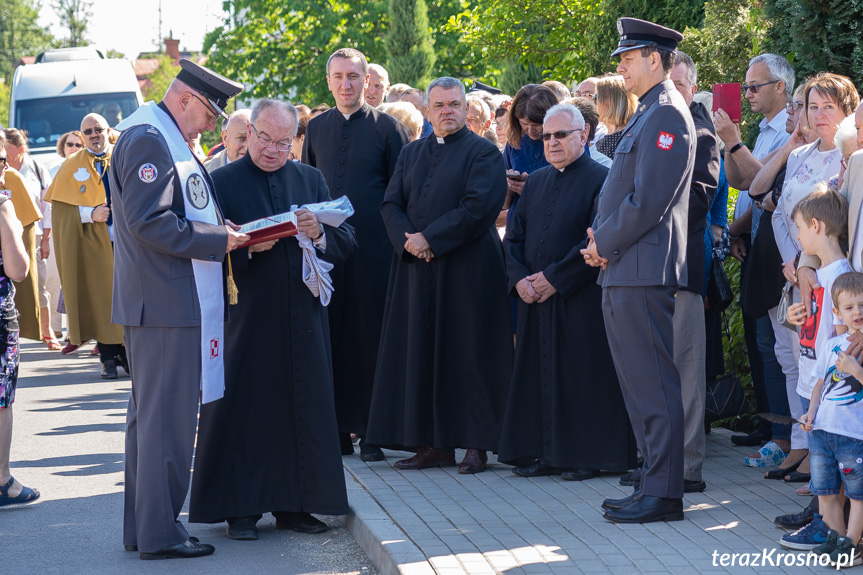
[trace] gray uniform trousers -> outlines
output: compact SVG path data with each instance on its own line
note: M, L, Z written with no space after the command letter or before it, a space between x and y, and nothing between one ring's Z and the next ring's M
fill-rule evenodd
M644 459L641 482L643 495L667 498L683 498L683 411L680 377L674 362L673 347L673 319L677 287L661 286L610 286L603 288L602 308L611 351L629 416L638 445Z
M704 421L706 394L706 335L703 297L697 293L681 289L676 294L673 322L674 336L674 361L680 375L684 417L684 479L694 481L702 481L702 470L706 449L706 439L704 427Z
M135 327L124 326L124 334L133 380L127 415L126 440L124 526L124 545L136 545L141 553L154 552L186 541L190 536L178 518L189 489L200 392L200 327L179 328Z

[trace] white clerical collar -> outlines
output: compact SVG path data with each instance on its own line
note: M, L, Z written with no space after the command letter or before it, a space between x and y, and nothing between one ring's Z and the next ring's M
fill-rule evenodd
M558 168L559 172L563 173L565 171L566 167L562 167L564 168Z
M436 136L437 143L441 144L445 144L445 138L439 137Z
M349 120L352 114L344 113L341 114L344 116L345 120Z

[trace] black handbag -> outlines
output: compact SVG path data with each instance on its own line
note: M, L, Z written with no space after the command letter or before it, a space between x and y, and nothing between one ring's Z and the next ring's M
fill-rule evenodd
M730 355L732 370L731 374L725 374L707 382L705 409L705 420L709 423L745 414L750 411L750 406L738 376L732 347L730 345ZM723 312L722 317L729 343L732 342L727 318Z
M712 263L712 267L707 289L707 299L710 309L714 313L722 313L732 302L734 297L731 286L724 269L723 262L718 258L714 257Z

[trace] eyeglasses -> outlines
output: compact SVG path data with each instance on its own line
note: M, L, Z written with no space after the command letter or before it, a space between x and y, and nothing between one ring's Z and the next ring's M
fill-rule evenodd
M211 104L210 104L202 98L195 93L191 92L194 97L204 105L208 113L208 123L213 121L218 118L219 114L212 111Z
M69 141L65 142L65 147L69 147L82 148L84 144L78 143L67 142Z
M791 102L786 105L786 109L787 113L792 113L796 112L800 110L804 107L804 102Z
M744 96L746 92L749 91L753 94L757 94L759 88L768 85L777 83L781 80L774 80L776 81L771 81L759 84L749 85L745 84L741 85L741 89Z
M595 103L596 99L596 95L595 93L583 92L575 92L574 97L577 97L588 98L594 101Z
M253 124L249 124L254 132L258 139L257 144L261 147L267 149L271 148L278 152L282 153L290 151L293 138L276 142L264 133L263 135L259 132Z
M82 133L87 136L90 136L94 131L98 134L104 133L105 129L106 128L99 126L97 126L93 128L89 128L82 130Z
M558 140L561 140L567 137L574 132L579 132L584 130L582 129L575 129L571 130L565 130L557 131L550 133L542 133L540 138L544 141L549 141L553 137Z

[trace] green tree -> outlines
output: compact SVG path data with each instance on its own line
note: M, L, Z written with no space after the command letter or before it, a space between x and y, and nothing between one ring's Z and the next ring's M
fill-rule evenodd
M9 110L11 91L9 84L8 84L0 78L0 123L5 124L9 117Z
M849 76L859 89L863 84L863 3L858 1L817 0L763 0L765 21L772 23L767 32L766 49L772 52L789 55L799 81L820 71L828 71Z
M53 38L47 28L39 27L36 23L39 13L39 4L32 0L7 0L0 3L0 77L11 83L13 71L20 58L27 55L34 55L53 45Z
M499 62L490 57L483 46L462 41L461 30L452 30L447 26L451 19L476 2L465 0L429 0L428 5L429 18L436 57L433 73L434 77L449 76L467 80L478 79L494 85L501 73ZM419 85L420 89L427 87Z
M85 46L89 44L85 36L87 25L87 20L92 17L92 2L85 0L54 0L52 7L59 18L62 25L68 29L69 37L61 42L62 46L69 47Z
M146 101L152 100L157 102L161 100L170 84L173 80L178 72L178 66L168 55L163 55L158 58L159 62L158 66L148 78L149 81L144 88L142 95Z
M633 17L646 20L681 31L688 27L695 28L700 27L704 17L705 0L599 0L598 5L587 11L585 25L590 31L585 37L581 61L584 75L596 75L615 70L617 64L611 60L610 55L617 46L619 38L616 22L620 17Z
M411 85L426 85L430 80L431 73L435 60L435 55L430 32L427 8L425 0L390 0L389 12L390 24L385 43L388 56L386 68L392 79Z
M363 1L309 0L234 0L223 3L227 12L223 24L209 33L205 39L204 48L213 69L231 78L245 83L250 88L243 97L283 97L311 105L332 100L325 81L327 57L340 47L351 47L361 50L370 61L385 61L384 37L388 20L386 0Z

